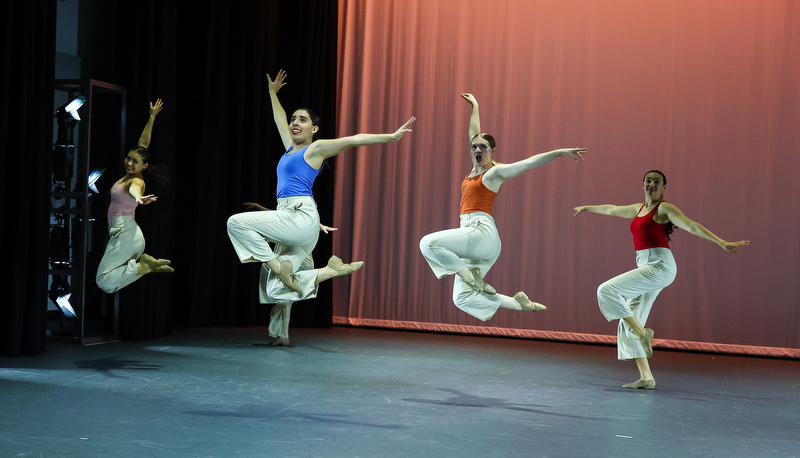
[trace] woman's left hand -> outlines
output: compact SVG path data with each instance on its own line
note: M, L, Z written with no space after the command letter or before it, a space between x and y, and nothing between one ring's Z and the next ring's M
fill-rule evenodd
M151 195L142 196L139 202L140 205L147 205L153 202L157 201L157 197L155 195L151 194Z
M727 251L732 253L737 254L736 248L749 245L749 240L742 240L744 241L732 242L724 242L724 243L720 245Z
M339 229L338 228L326 226L327 225L320 224L320 228L323 233L328 234L333 231L337 231Z

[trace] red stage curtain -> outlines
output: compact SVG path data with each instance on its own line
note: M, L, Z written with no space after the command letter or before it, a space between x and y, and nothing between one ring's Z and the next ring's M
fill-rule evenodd
M590 213L573 218L574 205L643 202L642 177L650 168L664 171L668 180L666 199L726 240L752 240L736 255L678 229L671 244L679 266L678 278L657 300L648 322L663 346L800 357L800 210L800 2L755 0L640 1L636 0L339 0L339 134L393 131L413 114L418 118L413 131L398 143L360 148L337 157L335 222L341 229L333 250L345 258L367 261L365 269L348 279L334 281L334 319L336 323L550 338L612 343L617 324L604 321L594 297L599 283L636 266L627 220ZM506 182L493 208L503 243L503 253L485 280L507 295L523 290L550 309L538 314L500 310L490 322L479 322L452 306L452 278L437 280L418 251L419 238L428 233L457 226L461 181L471 168L467 139L469 105L458 96L472 91L480 103L483 130L497 137L497 161L509 162L558 147L582 145L590 149L583 164L561 159Z

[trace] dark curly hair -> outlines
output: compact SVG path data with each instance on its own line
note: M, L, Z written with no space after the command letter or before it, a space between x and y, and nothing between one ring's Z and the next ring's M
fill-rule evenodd
M170 179L168 173L168 168L164 165L158 164L154 164L148 166L142 173L146 173L148 177L152 177L156 182L156 184L164 188L168 187L170 183ZM152 154L148 148L139 146L132 149L131 152L137 152L141 157L144 164L149 164L152 156Z

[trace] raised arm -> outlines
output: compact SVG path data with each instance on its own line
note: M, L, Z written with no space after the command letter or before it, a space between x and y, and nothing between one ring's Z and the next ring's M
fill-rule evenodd
M416 118L412 116L409 120L393 133L375 134L360 134L329 140L317 140L308 147L304 156L309 165L317 169L321 167L325 159L335 156L347 149L355 147L393 142L400 140L406 132L412 132L410 127Z
M282 69L277 73L274 82L267 73L266 77L268 81L267 85L271 102L274 120L276 126L278 130L283 144L287 151L293 144L286 113L279 101L277 93L285 84L286 73Z
M687 217L674 205L670 203L665 202L660 205L658 210L659 214L665 214L675 226L697 236L716 243L721 247L727 251L736 254L736 247L750 245L748 240L733 242L729 242L719 237L706 228L701 224L692 220Z
M162 99L158 98L155 103L150 103L149 113L149 117L147 122L139 139L138 144L139 147L148 148L151 140L152 130L154 122L156 117L163 107Z
M470 93L462 93L461 97L468 101L472 107L472 111L470 117L468 133L469 135L468 142L471 142L475 135L481 133L481 127L479 111L479 106L477 101L475 97Z
M601 205L590 205L574 207L575 212L574 216L584 212L589 212L629 219L635 218L638 211L643 204L642 203L630 204L632 205L620 206L607 204Z
M483 181L484 185L491 190L499 190L500 185L505 181L515 177L527 171L546 164L560 157L568 157L576 161L583 160L582 155L586 153L587 149L578 147L579 148L564 148L537 154L523 160L508 164L499 164L495 165L484 174Z

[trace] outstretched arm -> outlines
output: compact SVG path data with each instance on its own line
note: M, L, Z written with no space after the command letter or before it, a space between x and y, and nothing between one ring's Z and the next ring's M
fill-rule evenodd
M643 204L639 203L623 206L611 205L607 204L601 205L590 205L574 207L575 212L574 216L584 212L589 212L612 216L615 216L629 219L633 219Z
M318 140L311 144L306 151L305 156L306 161L314 168L319 169L322 165L325 159L335 156L347 149L354 147L393 142L400 140L405 133L412 131L410 127L416 118L412 116L409 120L393 133L375 134L360 134L329 140Z
M138 142L138 147L148 148L151 140L152 130L154 122L156 117L163 107L163 102L159 97L155 103L150 103L149 113L149 117Z
M499 164L495 165L484 174L483 181L486 186L490 189L498 189L503 182L507 180L515 177L527 171L546 164L560 157L568 157L576 161L583 160L582 155L586 153L587 149L578 147L579 148L564 148L534 155L526 159L516 162L508 164Z
M733 242L729 242L719 237L706 228L701 224L692 220L687 217L674 205L670 203L664 202L659 208L659 213L664 213L674 225L692 234L716 243L721 247L727 251L736 254L736 247L750 245L748 240Z
M479 111L479 106L477 101L475 97L470 93L462 93L461 96L463 98L471 104L472 108L469 125L468 133L469 135L468 142L471 142L474 136L481 133L481 127Z
M128 193L136 200L138 204L145 205L156 201L157 197L153 194L149 195L143 195L144 189L144 181L139 178L133 178L130 182L128 189Z
M267 73L266 77L268 81L267 85L271 102L274 120L275 124L278 129L282 142L287 150L293 145L289 126L286 113L279 101L277 93L285 84L286 73L282 69L277 73L274 82Z

